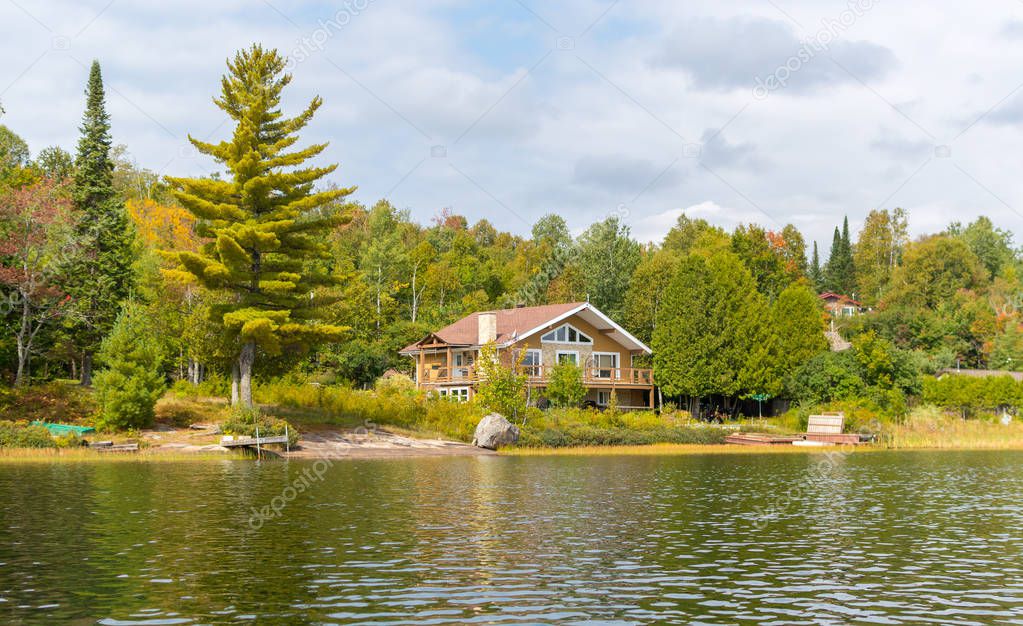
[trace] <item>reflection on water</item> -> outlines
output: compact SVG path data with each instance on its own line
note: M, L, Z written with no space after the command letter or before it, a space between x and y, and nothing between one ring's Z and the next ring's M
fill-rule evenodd
M1023 514L1023 452L939 453L857 453L820 473L818 455L769 455L524 458L457 458L335 462L318 482L307 463L196 462L132 464L0 465L0 621L27 623L180 624L234 622L259 616L267 622L354 622L400 624L573 622L638 623L660 622L745 623L871 622L876 623L981 623L1023 621ZM286 503L279 516L253 525L252 515L274 500Z

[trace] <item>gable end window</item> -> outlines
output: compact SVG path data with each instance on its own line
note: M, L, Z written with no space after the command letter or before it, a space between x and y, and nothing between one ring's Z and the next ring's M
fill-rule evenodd
M565 324L541 336L541 342L546 343L573 344L584 344L589 345L593 343L592 339L588 336L569 324Z

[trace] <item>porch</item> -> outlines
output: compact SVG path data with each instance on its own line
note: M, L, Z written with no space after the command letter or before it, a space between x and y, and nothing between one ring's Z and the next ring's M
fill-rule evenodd
M645 388L654 386L652 369L628 368L587 367L582 369L584 386L595 388L602 387ZM420 386L474 385L480 380L475 366L459 366L449 367L442 365L430 365L423 368ZM546 366L527 366L523 368L527 376L527 384L532 387L544 387L548 384L552 367Z

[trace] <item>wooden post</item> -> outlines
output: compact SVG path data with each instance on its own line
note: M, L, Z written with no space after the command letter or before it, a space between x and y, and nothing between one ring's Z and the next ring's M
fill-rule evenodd
M453 380L453 374L452 361L453 357L452 350L450 346L448 346L446 351L447 367L447 373L449 381Z
M421 388L423 387L424 362L424 357L425 351L421 348L417 356L416 373L416 382L418 387Z

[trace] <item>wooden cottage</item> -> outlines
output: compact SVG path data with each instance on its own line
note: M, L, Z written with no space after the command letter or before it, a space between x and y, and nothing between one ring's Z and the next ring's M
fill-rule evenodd
M429 335L399 352L415 360L415 379L418 387L457 400L470 400L478 382L476 367L482 346L492 342L496 345L500 359L507 364L515 363L521 355L533 401L542 398L553 365L567 361L575 363L582 369L587 401L598 406L607 406L614 391L620 408L653 408L655 396L652 370L633 367L634 359L651 353L649 348L589 303L569 303L474 313Z

